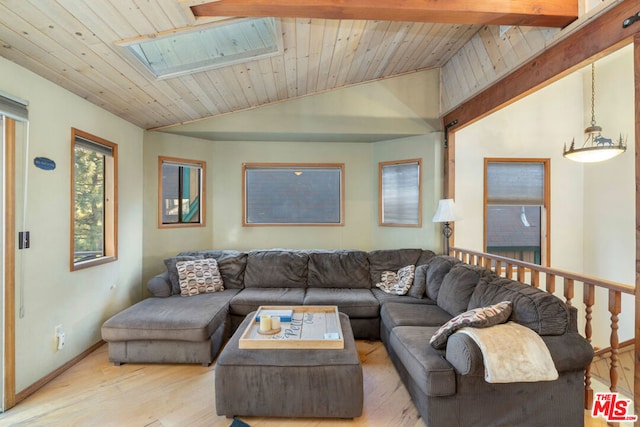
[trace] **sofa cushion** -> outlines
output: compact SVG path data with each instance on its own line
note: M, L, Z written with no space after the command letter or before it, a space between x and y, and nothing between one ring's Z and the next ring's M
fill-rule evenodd
M487 269L462 263L458 263L452 267L443 280L438 293L437 304L453 316L456 316L468 310L469 302L475 288L481 278L487 276L492 277L496 277L495 273Z
M492 278L488 277L480 280L473 293L468 305L469 309L490 305L505 300L512 301L512 312L509 320L513 321L528 327L541 335L561 335L568 331L569 315L568 310L563 301L554 295L529 285L506 278Z
M426 396L453 396L456 392L456 375L454 369L444 357L444 352L425 344L438 327L407 326L400 326L392 329L389 340L389 345L406 370L411 373L412 381Z
M239 290L227 290L219 292L199 295L190 298L186 298L176 295L165 298L148 298L141 301L108 319L102 326L102 338L106 341L157 340L200 341L208 340L217 328L224 323L227 317L229 301Z
M437 300L438 294L443 280L446 275L454 265L461 262L456 258L442 255L433 257L428 263L428 269L426 273L426 296L433 300Z
M413 284L414 279L415 265L409 265L400 269L396 272L392 271L386 271L381 274L381 282L376 284L376 287L387 293L398 295L406 295Z
M215 259L200 259L196 260L180 261L176 263L179 278L181 293L182 296L191 296L206 293L218 292L224 290L224 285Z
M339 312L345 313L351 318L377 318L379 315L379 305L378 301L368 289L327 288L307 288L304 300L304 305L334 305L338 307Z
M427 262L428 259L433 256L433 252L420 249L386 249L384 250L377 250L368 252L368 256L370 267L370 277L371 283L375 284L381 282L381 276L384 271L396 271L408 265L413 265L417 266Z
M485 328L490 326L497 325L506 321L511 313L511 303L508 301L504 301L487 307L480 307L465 312L453 318L439 328L430 339L430 343L434 348L439 349L445 348L449 337L456 331L461 328L466 327Z
M428 268L428 264L425 264L416 266L414 273L414 278L412 286L408 289L407 295L417 299L423 299L426 295L426 280Z
M199 251L182 252L177 255L182 255L201 256L205 258L212 258L216 260L226 289L241 289L245 286L243 284L247 258L247 253L234 250L205 250Z
M248 255L244 279L244 284L245 288L304 288L307 286L308 264L308 255L306 252L293 250L267 250L263 251L251 251Z
M230 305L230 314L245 316L251 312L257 310L259 306L266 305L302 305L304 300L305 293L305 289L301 288L245 288L232 298Z
M366 252L355 250L339 250L335 251L313 251L309 253L309 269L308 286L311 288L340 288L363 289L370 289L371 285L369 273L369 263Z
M383 304L380 311L381 321L385 326L388 331L398 326L435 326L436 329L451 319L451 315L436 305L424 304L408 304L402 303L391 302ZM430 335L423 344L426 346Z
M171 295L177 295L181 293L180 284L178 273L177 269L176 264L181 261L186 261L190 260L203 259L203 256L199 255L179 255L178 256L164 259L164 263L168 273L169 280L171 284Z
M407 295L395 295L386 293L379 289L374 287L371 290L372 293L376 298L379 302L381 306L389 302L396 302L408 304L428 304L435 305L436 302L428 298L413 298ZM411 290L413 288L413 284L410 289Z

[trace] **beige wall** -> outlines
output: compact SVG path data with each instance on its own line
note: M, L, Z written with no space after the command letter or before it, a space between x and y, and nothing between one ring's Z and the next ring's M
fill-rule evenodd
M380 162L418 158L422 158L422 172L421 176L422 194L422 228L379 226L379 206L376 205L371 229L372 241L372 248L380 249L404 247L432 249L437 253L442 253L441 226L431 221L442 193L442 135L439 131L430 134L376 143L373 147L373 163L370 168L374 173L372 179L376 181L373 189L372 200L377 200L379 196L378 180L378 170Z
M142 247L142 175L141 168L143 131L44 79L0 57L0 90L28 101L30 118L30 148L28 154L28 206L25 229L31 231L31 249L18 251L17 282L24 286L24 317L19 317L20 292L17 288L16 327L16 387L20 391L47 375L100 340L100 327L104 320L140 299ZM119 144L119 234L118 261L74 272L69 272L70 212L70 149L71 127L75 127ZM52 172L33 167L33 157L45 156L55 161L57 166ZM55 350L54 327L61 324L66 336L66 346L60 351ZM24 173L24 144L19 140L18 178L21 183ZM19 182L17 218L22 219L22 199Z
M216 155L214 161L217 179L214 183L214 247L219 248L245 249L279 247L288 248L351 248L368 249L372 243L369 228L374 213L371 209L369 196L371 192L371 148L369 144L355 143L301 143L230 142L216 144ZM252 163L256 162L313 163L344 163L345 169L344 226L262 226L242 227L242 205L241 168L243 162Z
M584 265L584 270L587 274L600 277L634 286L636 279L636 253L635 154L635 135L633 56L632 46L628 46L598 62L596 66L596 119L599 125L603 127L603 135L616 140L621 134L627 138L627 152L607 162L584 166ZM620 332L621 341L633 338L634 312L634 300L632 296L624 296L622 312L620 318L622 325ZM610 324L610 314L601 309L594 317L594 321L603 324ZM608 295L604 290L596 294L597 301L603 304L607 301ZM586 79L584 87L585 96L590 95L590 74ZM608 337L603 337L602 341L608 342Z
M213 200L212 195L214 191L213 185L216 173L213 163L214 153L213 143L207 141L155 132L144 132L144 155L143 170L144 194L142 199L144 214L143 237L143 251L144 255L142 289L146 292L145 284L148 279L157 273L164 271L163 259L185 250L210 249L213 244ZM205 227L176 228L158 228L158 156L166 156L206 162L206 183Z
M441 189L441 134L430 130L438 109L438 71L432 70L307 97L245 112L204 121L215 132L253 132L265 128L267 134L309 135L309 128L301 124L312 123L312 134L350 135L371 132L370 123L393 123L393 133L420 132L424 135L372 143L308 141L213 141L159 132L146 132L144 152L145 216L143 282L164 270L162 260L182 250L214 248L242 250L273 247L343 249L348 248L368 250L376 248L401 247L434 248L438 243L434 242L435 226L430 221ZM345 224L341 226L242 226L242 164L252 162L317 163L345 163ZM208 178L207 228L162 230L157 228L157 159L159 155L177 156L206 161ZM378 227L377 175L378 161L423 157L423 228ZM207 128L200 122L180 128L196 134L207 134Z
M606 137L616 138L620 132L629 137L627 153L601 164L578 164L562 157L562 146L574 137L578 146L584 139L584 129L590 122L591 74L589 66L527 97L456 133L456 203L462 217L456 224L455 245L465 248L483 250L483 158L488 157L538 157L551 158L551 265L557 268L635 285L635 200L633 85L632 50L628 47L596 63L596 118ZM626 299L621 318L625 324L620 332L622 340L632 338L633 311L630 299ZM598 295L594 322L609 324L606 295ZM596 345L605 346L609 336L597 336ZM575 298L576 304L582 300L579 288ZM608 332L607 328L597 328L599 332Z

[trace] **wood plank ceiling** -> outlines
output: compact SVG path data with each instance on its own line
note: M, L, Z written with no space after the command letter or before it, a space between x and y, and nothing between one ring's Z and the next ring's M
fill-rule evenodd
M420 70L443 66L488 23L527 23L531 25L564 26L577 17L577 0L522 2L498 0L474 3L485 7L470 11L470 2L458 0L448 2L424 1L387 2L380 0L359 0L349 2L349 9L342 0L288 2L299 8L294 10L283 1L225 0L211 3L195 0L5 0L0 3L0 55L32 71L107 110L145 129L151 129L188 122L360 83ZM283 53L272 57L160 80L133 64L117 43L172 32L196 25L210 25L224 13L238 15L279 15L283 39ZM519 9L509 3L516 3L527 6ZM446 10L433 10L446 4Z

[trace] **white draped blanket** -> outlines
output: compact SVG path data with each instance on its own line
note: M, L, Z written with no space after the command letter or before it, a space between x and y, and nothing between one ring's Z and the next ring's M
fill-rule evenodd
M483 354L485 369L485 380L490 383L531 382L556 380L559 376L546 344L537 333L526 327L513 322L509 322L485 328L464 327L455 332L469 335L479 346Z

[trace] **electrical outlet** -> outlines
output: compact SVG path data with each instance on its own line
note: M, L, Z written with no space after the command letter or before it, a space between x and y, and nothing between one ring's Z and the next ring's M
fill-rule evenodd
M63 349L65 344L65 334L64 332L60 332L57 337L57 350L59 351Z
M65 333L63 332L62 325L57 325L54 329L54 340L56 348L59 351L63 349L65 344Z

